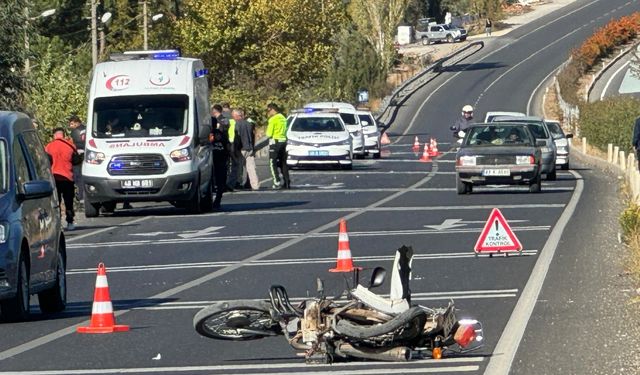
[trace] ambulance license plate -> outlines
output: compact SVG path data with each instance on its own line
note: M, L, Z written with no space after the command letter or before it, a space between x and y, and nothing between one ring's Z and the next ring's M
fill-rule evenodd
M141 180L122 180L121 183L121 187L124 189L131 189L148 188L152 188L153 186L153 180L149 179L143 179Z
M485 169L481 172L483 176L510 176L510 170L508 169Z

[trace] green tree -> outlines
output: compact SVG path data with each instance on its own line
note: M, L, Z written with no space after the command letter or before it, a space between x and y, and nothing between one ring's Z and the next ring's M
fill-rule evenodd
M28 86L24 71L24 64L28 56L28 52L25 46L25 38L30 29L25 11L29 5L27 0L5 0L0 3L0 45L3 45L0 49L0 108L14 110L25 110L25 105L24 100L28 90Z

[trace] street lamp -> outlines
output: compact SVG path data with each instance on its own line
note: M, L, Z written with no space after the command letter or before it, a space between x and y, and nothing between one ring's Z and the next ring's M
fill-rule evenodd
M25 31L25 48L26 54L25 65L24 69L27 74L30 70L30 63L29 56L30 52L29 31L29 23L38 19L43 18L50 17L56 13L56 9L49 9L44 11L37 16L33 17L29 17L29 8L27 7L24 8L26 24Z
M112 13L110 12L105 12L100 19L101 23L101 26L99 27L100 35L99 55L100 57L104 56L105 50L106 39L104 29L110 22L112 17Z
M143 9L143 41L144 39L143 48L144 50L148 50L148 30L149 26L148 21L148 17L147 2L148 1L144 0L142 1ZM163 17L163 13L158 13L160 14L156 14L151 17L152 22L155 22L159 20Z

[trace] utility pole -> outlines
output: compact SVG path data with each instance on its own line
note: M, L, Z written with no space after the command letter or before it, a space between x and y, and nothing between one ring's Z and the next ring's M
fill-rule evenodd
M30 61L29 57L30 53L29 34L29 19L30 21L29 12L29 8L25 6L24 10L25 20L25 50L26 56L24 70L26 74L28 74L30 70Z
M144 45L144 50L148 50L148 25L147 6L147 2L148 1L144 0L142 1L143 9L143 25Z
M97 19L97 4L98 0L90 0L91 18L91 29L92 51L92 61L94 67L97 64L98 60L98 48Z

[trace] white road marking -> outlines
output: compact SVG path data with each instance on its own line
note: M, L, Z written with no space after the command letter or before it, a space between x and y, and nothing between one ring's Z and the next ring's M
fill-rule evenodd
M404 373L411 370L419 370L427 372L425 368L410 368L428 365L439 371L449 368L453 369L471 367L478 369L478 366L450 366L458 364L480 363L484 361L484 357L462 357L460 358L444 358L440 360L425 359L412 361L407 363L370 361L366 362L350 362L335 364L316 364L306 365L301 361L297 363L274 363L252 364L224 365L169 367L127 368L59 370L39 371L23 371L1 372L2 375L65 375L139 373L162 373L216 371L258 371L266 369L275 370L300 370L331 369L326 374L337 374L336 369L346 367L383 367L390 366L392 367L374 369L386 373ZM358 369L356 374L364 373L365 369ZM296 374L296 372L288 372L287 375ZM438 365L449 365L443 368Z
M225 227L223 226L213 226L199 230L193 231L186 231L179 234L177 235L180 237L185 239L196 238L200 237L213 235L217 234L217 231Z
M126 227L133 224L138 223L151 218L150 216L143 217L128 221L115 225L89 232L84 234L66 238L66 243L73 242L83 238L95 236L97 234L108 231L113 230L119 227Z
M619 69L617 69L607 81L602 91L600 98L601 102L603 100L609 87L612 82L623 69L627 68L627 67L630 63L630 61L626 61Z
M281 195L285 194L330 193L367 193L390 192L396 192L398 188L359 188L333 189L308 189L316 186L305 184L300 185L292 185L292 189L288 190L260 191L259 195L268 194L274 194ZM507 185L503 186L480 186L474 187L474 191L481 192L491 190L528 191L528 186ZM543 182L544 191L560 192L567 191L573 191L574 187L563 187L555 186L555 183ZM410 190L413 192L438 192L436 191L451 192L456 191L456 188L440 188L435 187L431 188L418 188ZM249 191L240 191L232 193L235 195L251 195L255 196L257 192Z
M159 271L166 270L187 269L210 268L217 268L229 266L239 263L239 261L218 261L216 262L180 263L132 266L110 267L106 271L110 273L119 272ZM328 264L335 263L335 257L328 257L326 258L275 259L267 260L257 260L244 265L248 266L279 266L301 264ZM426 260L445 259L471 258L476 256L472 250L468 252L451 253L417 254L413 257L414 261ZM357 257L353 257L354 262L379 262L392 261L395 256L369 256ZM67 270L67 275L86 274L95 274L95 267ZM522 256L532 256L537 254L538 250L523 250Z
M76 243L68 245L66 249L108 248L156 245L177 244L218 242L227 241L250 241L263 240L286 239L300 239L300 241L309 238L320 238L335 237L336 233L326 233L326 232L310 234L308 233L293 233L250 235L225 236L215 235L211 237L157 239L153 240L119 241L114 241L98 243ZM479 232L482 228L465 228L455 229L450 230L418 229L387 231L353 232L349 232L349 237L373 237L403 235L445 234L460 233L474 233ZM549 225L544 226L531 226L511 227L515 231L546 231L550 229Z
M508 375L517 351L538 298L562 234L574 212L579 201L584 187L584 181L578 172L570 171L576 178L576 188L569 203L554 227L532 271L525 287L495 348L485 372L486 375Z

